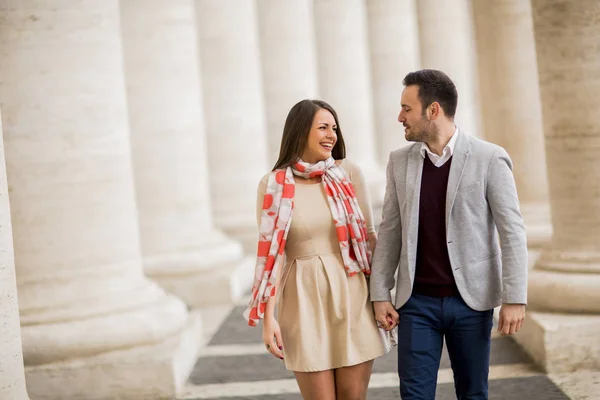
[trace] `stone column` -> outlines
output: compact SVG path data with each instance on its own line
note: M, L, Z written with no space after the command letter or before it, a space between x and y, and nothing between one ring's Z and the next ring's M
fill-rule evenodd
M397 119L400 109L400 101L403 88L402 82L405 75L420 68L420 56L416 4L416 0L367 0L370 53L376 134L378 149L378 158L382 163L387 160L390 152L406 144L403 130Z
M288 113L292 106L301 100L317 97L317 81L316 52L314 35L313 0L258 0L258 14L263 76L268 127L268 166L272 167L275 163L279 153L284 124Z
M256 207L256 195L258 182L271 168L267 148L267 128L263 96L256 5L255 0L196 0L196 6L200 55L200 65L208 146L211 196L216 225L242 242L246 251L255 255L257 238Z
M203 115L198 72L197 41L193 0L124 0L120 2L133 165L140 232L140 240L145 272L167 289L195 307L228 302L250 287L239 287L246 281L248 285L252 282L253 266L239 270L244 253L241 244L231 240L214 228L212 219Z
M481 137L484 136L480 125L480 114L477 84L477 73L473 32L470 4L469 0L421 0L417 1L419 21L420 44L422 67L425 68L442 70L453 80L457 87L459 96L457 113L455 119L460 128L470 135Z
M0 342L0 398L5 399L24 400L28 399L25 383L25 378L19 317L12 232L7 180L5 166L1 118L0 121L0 310L2 338Z
M579 369L600 369L600 341L597 336L600 329L600 162L600 127L597 120L597 111L600 107L600 50L600 3L594 0L571 1L563 0L533 0L532 4L543 115L553 229L551 242L543 251L529 279L529 306L539 312L529 312L523 333L516 337L539 363L549 372L567 372Z
M140 256L135 200L134 196L119 29L119 5L117 1L95 0L59 5L30 0L23 0L10 7L3 1L0 21L0 102L4 115L6 163L9 186L26 377L29 394L36 399L172 398L185 381L198 353L199 322L188 315L185 304L144 277Z
M347 157L360 165L365 176L370 184L370 191L374 207L377 208L382 203L385 183L384 171L377 159L375 131L372 99L368 41L367 14L366 6L363 0L315 0L314 3L320 92L322 99L331 104L338 114L340 125L346 145ZM381 215L378 211L374 215ZM380 162L386 163L387 159Z
M535 52L535 44L530 2L517 0L501 0L490 2L473 1L473 6L476 28L478 58L481 95L483 123L486 139L503 147L508 151L514 163L514 173L523 212L528 232L528 243L530 247L538 247L549 239L551 232L549 213L548 192L541 109Z

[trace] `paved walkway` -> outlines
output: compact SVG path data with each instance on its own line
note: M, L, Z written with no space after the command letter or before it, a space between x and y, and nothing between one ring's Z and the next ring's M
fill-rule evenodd
M241 315L245 307L236 307L232 309L213 309L202 314L208 329L208 343L196 365L185 390L179 399L242 400L302 400L292 373L285 369L282 362L266 353L261 340L261 328L248 328ZM542 373L534 366L529 358L511 338L494 335L492 341L489 400L600 400L600 373L584 373L549 376ZM376 360L369 388L369 400L400 400L396 371L396 352L392 352ZM455 399L450 363L445 350L439 372L436 400L446 400Z

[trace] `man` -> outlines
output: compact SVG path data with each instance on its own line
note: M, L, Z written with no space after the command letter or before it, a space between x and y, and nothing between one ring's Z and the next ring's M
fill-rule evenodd
M490 344L494 307L501 305L498 328L504 334L512 334L519 330L524 319L527 296L527 253L526 234L521 214L509 155L500 147L466 135L453 123L459 97L455 85L445 73L434 70L423 70L410 73L405 77L399 119L405 128L405 138L414 143L392 152L387 165L387 184L378 242L374 258L370 282L371 296L377 321L386 331L398 326L398 369L402 400L434 400L437 377L444 338L450 356L458 399L487 399ZM394 274L397 269L396 310L391 301L390 291L394 286Z

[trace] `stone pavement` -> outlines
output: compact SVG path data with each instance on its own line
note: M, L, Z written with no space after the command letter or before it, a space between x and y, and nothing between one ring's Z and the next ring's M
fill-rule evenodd
M207 399L213 400L302 400L292 373L286 370L281 361L266 353L261 340L261 328L249 328L241 316L244 307L239 306L232 309L223 308L210 310L203 313L208 332L207 345L196 365L184 392L180 395L179 400ZM600 373L594 372L548 376L538 370L529 358L511 338L494 335L492 341L489 400L600 400ZM397 352L393 351L376 361L369 388L369 399L380 400L400 399L396 371ZM436 400L449 400L455 398L449 359L445 350L440 367Z

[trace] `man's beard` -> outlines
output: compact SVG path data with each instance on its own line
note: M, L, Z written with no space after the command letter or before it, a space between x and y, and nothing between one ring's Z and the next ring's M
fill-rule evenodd
M423 117L420 122L421 122L420 126L423 128L419 131L415 131L411 128L410 132L406 136L406 140L413 142L426 142L430 139L435 136L436 132L435 126L432 126L432 121L427 119Z

